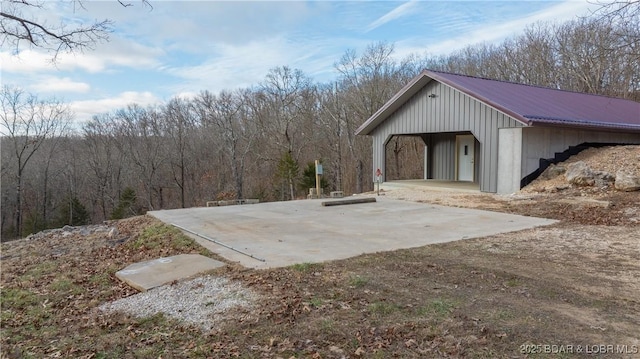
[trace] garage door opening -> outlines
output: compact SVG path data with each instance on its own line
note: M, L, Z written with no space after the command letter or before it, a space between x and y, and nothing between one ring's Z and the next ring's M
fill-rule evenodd
M386 188L390 185L432 186L454 189L458 188L471 191L479 190L480 144L472 133L468 131L460 132L406 135L392 135L385 145L385 167L386 171L384 182Z
M385 181L426 179L425 172L425 143L419 135L410 136L406 135L394 135L387 143L385 149L385 156L386 170Z

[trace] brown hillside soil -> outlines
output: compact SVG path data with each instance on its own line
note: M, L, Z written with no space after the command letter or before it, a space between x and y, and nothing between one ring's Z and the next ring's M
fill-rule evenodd
M450 205L480 208L560 219L555 225L488 237L361 256L345 260L316 264L305 263L285 268L257 271L230 265L214 273L262 294L250 313L232 311L221 315L220 325L208 332L161 315L144 318L99 312L96 308L101 304L136 292L118 282L113 273L132 262L179 253L198 252L213 256L176 231L144 216L117 222L119 235L108 239L105 234L58 238L48 237L2 244L2 357L169 358L394 358L574 358L640 358L640 193L620 193L610 189L568 188L556 192L549 188L565 185L557 177L554 184L539 182L513 196L394 191L385 196ZM608 166L625 160L627 153L614 161L605 159L604 150L594 151L585 162L598 160ZM638 155L638 148L613 150Z

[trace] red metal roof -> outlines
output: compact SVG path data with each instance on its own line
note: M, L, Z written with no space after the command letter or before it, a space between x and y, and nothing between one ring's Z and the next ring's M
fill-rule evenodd
M358 129L357 134L368 134L402 104L397 102L404 102L430 81L435 80L450 86L506 114L527 125L554 125L621 130L640 131L640 103L629 100L520 84L448 73L426 70L415 78Z

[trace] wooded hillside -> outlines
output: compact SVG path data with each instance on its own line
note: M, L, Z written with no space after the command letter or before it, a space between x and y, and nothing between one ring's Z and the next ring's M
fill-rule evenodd
M446 56L410 56L398 61L391 43L373 43L364 52L347 51L334 65L340 76L330 83L315 83L302 71L284 66L274 68L252 87L212 93L204 89L193 99L175 98L162 105L146 108L134 104L112 113L97 114L91 121L78 128L71 126L73 115L64 104L51 100L42 100L19 89L3 87L1 97L2 142L2 192L1 222L2 240L23 236L43 229L70 224L74 225L130 216L144 211L204 205L207 200L237 198L258 198L262 201L285 200L304 196L313 177L313 160L322 159L327 190L341 189L347 194L372 190L370 138L355 136L355 130L411 78L425 68L555 88L640 100L640 22L637 16L620 17L615 14L598 15L561 24L535 23L523 33L497 45L479 44ZM390 162L388 179L412 178L421 173L422 143L406 138L394 138L388 145L394 157Z

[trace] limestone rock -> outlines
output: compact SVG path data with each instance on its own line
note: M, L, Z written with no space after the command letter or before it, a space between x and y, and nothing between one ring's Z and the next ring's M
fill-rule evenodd
M574 163L567 165L565 175L566 180L570 183L577 186L593 186L595 183L595 175L593 171L588 167L586 163L582 161L579 161Z
M108 234L108 238L112 239L116 237L119 233L117 229L118 228L113 227L109 230Z
M539 176L545 179L551 179L563 174L566 172L566 168L562 165L550 164L548 168Z
M608 172L602 171L594 171L594 173L595 185L601 188L606 188L613 184L615 180L615 176Z
M616 189L622 191L635 191L640 190L640 176L636 176L631 173L624 170L625 169L621 169L616 172L615 182L614 183Z

